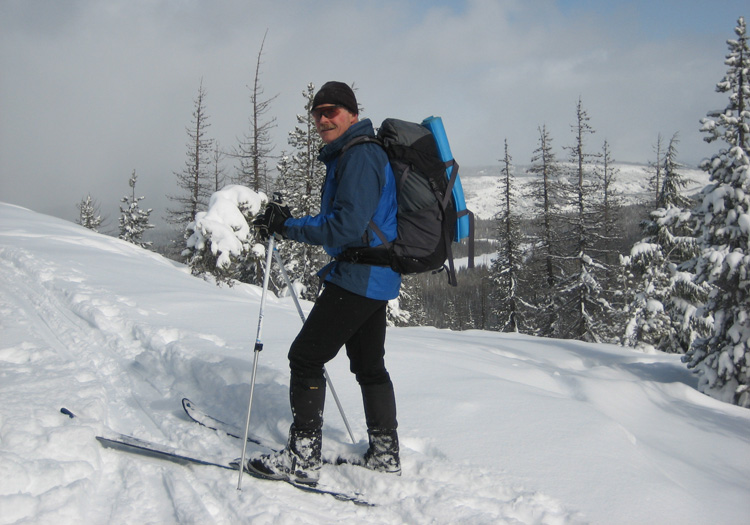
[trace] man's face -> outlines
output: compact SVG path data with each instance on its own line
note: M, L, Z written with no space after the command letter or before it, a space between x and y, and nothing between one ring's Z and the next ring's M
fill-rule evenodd
M343 107L330 104L325 104L316 107L312 112L316 128L323 142L327 144L332 142L346 132L350 126L358 121L358 116L351 113Z

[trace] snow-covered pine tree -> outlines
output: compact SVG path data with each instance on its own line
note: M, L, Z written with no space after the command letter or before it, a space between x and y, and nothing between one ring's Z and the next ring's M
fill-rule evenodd
M512 159L508 150L507 138L504 143L504 156L501 160L502 165L501 176L499 182L501 201L500 209L495 216L497 237L499 249L498 254L491 264L490 274L493 285L492 299L493 313L498 318L498 329L503 332L519 332L519 327L523 322L522 317L523 303L519 295L519 282L522 271L521 237L518 218L515 214L516 200L516 188L511 163Z
M626 345L648 350L655 349L672 353L685 353L696 336L706 333L706 320L697 314L706 298L706 287L693 283L691 270L694 258L697 254L697 241L695 237L696 216L691 210L693 202L681 193L688 181L678 172L677 151L677 133L670 141L662 160L662 185L658 193L660 207L650 213L649 219L642 223L645 237L634 245L629 256L621 258L626 276L626 289L629 300L624 309L627 320L624 341Z
M572 168L568 186L568 200L574 211L566 220L568 228L566 239L569 253L565 254L566 274L564 278L557 286L558 317L555 323L555 332L558 337L595 342L604 341L606 323L611 305L604 299L603 288L599 281L606 268L603 264L593 258L591 250L597 240L598 227L602 219L593 206L600 194L600 188L593 175L589 160L599 155L587 153L585 147L585 136L595 132L589 123L589 118L579 99L576 109L576 123L571 126L575 139L574 145L570 147Z
M472 307L472 302L468 301L463 305L462 311L466 313L460 316L461 324L460 331L467 330L476 329L478 325L474 311Z
M529 196L540 204L541 210L535 222L539 231L538 239L535 243L535 257L542 261L544 266L544 279L548 287L552 287L560 273L559 268L555 268L554 248L557 232L555 228L556 220L559 216L559 194L561 189L560 180L561 170L552 147L552 140L546 126L539 129L540 135L539 146L533 153L529 172L538 176L530 185L531 190Z
M593 248L607 265L617 265L618 253L617 247L620 236L618 225L622 208L622 201L621 196L616 187L617 178L620 170L615 166L609 142L605 139L597 172L600 178L601 196L600 201L594 204L595 208L599 211L602 219L600 225L599 240Z
M683 195L682 191L691 181L682 176L679 172L684 166L677 161L678 155L677 146L679 142L678 134L676 131L671 138L668 144L667 149L663 156L662 177L662 185L659 190L657 201L657 208L662 208L675 207L684 209L692 207L694 203L691 199Z
M699 389L705 393L727 402L750 408L750 248L747 243L750 232L750 109L750 55L744 18L739 18L735 31L737 38L728 40L729 53L726 57L727 72L716 88L718 92L728 94L729 102L723 110L708 113L708 118L702 119L702 131L707 133L706 141L722 140L726 145L710 159L704 161L700 166L710 174L711 185L705 190L701 210L704 214L700 244L701 254L697 261L696 278L697 283L707 283L713 287L705 308L714 318L711 334L694 342L684 359L699 375Z
M528 171L536 176L530 185L529 197L533 199L540 211L532 217L534 236L531 240L532 252L524 273L528 282L536 283L529 292L529 302L535 306L531 312L534 318L527 326L528 332L543 336L551 336L553 323L556 313L553 303L553 289L563 274L559 249L559 240L561 220L560 206L562 187L560 179L562 171L552 147L552 139L545 125L539 128L539 146L533 153Z
M619 171L615 164L609 142L605 139L595 171L599 179L599 199L592 201L594 213L600 217L594 221L598 224L597 234L594 238L591 252L604 266L604 270L600 273L599 280L603 288L602 293L606 307L602 309L603 318L598 320L602 336L609 342L620 342L625 326L625 320L622 314L622 306L624 302L620 264L621 223L622 201L621 194L616 188Z
M687 351L695 339L708 333L711 323L710 316L701 315L710 287L705 283L697 283L694 279L696 256L700 253L696 236L701 213L695 209L695 202L681 193L690 181L682 176L678 170L683 167L677 160L678 133L675 133L670 140L663 158L663 181L659 196L660 207L652 215L654 223L650 228L654 233L659 244L663 247L670 272L670 279L666 309L671 321L670 345L661 349L665 351L683 353Z
M255 230L251 226L251 222L268 201L265 194L255 192L248 188L238 185L230 185L212 194L207 211L198 212L194 221L187 226L188 236L185 249L182 254L187 260L193 275L202 276L212 276L217 284L225 283L231 285L236 281L248 283L256 283L262 279L262 271L264 259L264 250L262 244L258 244L255 238Z
M625 270L625 290L628 302L623 309L627 322L622 340L624 345L652 352L657 349L666 351L675 346L670 339L673 333L670 318L664 306L669 296L670 272L666 265L662 247L653 241L651 236L636 243L632 248L630 255L621 257L621 263Z
M136 197L135 189L137 176L134 169L129 181L129 185L131 188L131 194L124 196L121 200L119 224L120 227L119 238L137 245L143 248L149 248L152 243L143 241L143 235L146 230L154 228L154 225L150 223L150 215L153 209L142 209L138 203L145 198L144 196Z
M210 167L214 141L206 135L209 125L205 104L206 92L201 81L197 97L194 102L193 120L190 126L186 128L188 139L185 166L181 172L175 172L178 186L183 192L179 195L171 195L167 197L176 204L167 210L167 221L175 225L180 231L185 231L186 226L194 220L198 211L206 209L214 188L213 179Z
M462 323L460 317L458 313L459 308L457 306L456 296L452 293L448 298L446 305L447 327L451 330L456 331L460 331L462 327Z
M418 275L403 275L401 288L399 296L389 302L387 310L387 319L390 326L423 326L426 321L426 313L424 307L424 302L420 292L420 282L423 287L425 281Z
M293 131L289 132L288 143L292 148L291 154L283 154L277 167L279 174L276 184L276 190L282 193L285 203L289 206L293 216L315 215L319 211L320 193L326 174L325 165L317 159L320 148L324 145L318 134L310 112L315 92L315 85L310 83L302 94L305 100L305 113L297 116L298 124ZM322 247L296 242L280 242L279 250L290 278L294 284L298 294L303 298L315 301L318 289L318 278L316 274L327 257ZM277 283L281 282L278 276L273 280Z
M103 221L102 217L99 210L99 204L92 198L90 194L87 194L76 206L79 210L79 216L76 222L81 225L96 232L97 232Z

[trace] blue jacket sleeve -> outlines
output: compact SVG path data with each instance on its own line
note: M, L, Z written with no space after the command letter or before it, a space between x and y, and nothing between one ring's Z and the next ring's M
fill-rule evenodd
M321 209L319 215L288 219L285 223L285 237L314 245L322 245L334 252L338 252L347 247L362 245L363 236L378 205L384 182L384 168L388 158L378 145L367 144L354 147L342 158L337 160L342 163L336 175L336 163L331 164L328 168Z

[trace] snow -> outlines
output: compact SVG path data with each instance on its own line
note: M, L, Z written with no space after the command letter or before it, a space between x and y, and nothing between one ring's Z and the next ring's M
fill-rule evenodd
M662 312L664 309L662 302L658 300L650 298L646 300L646 309L650 312L655 313Z
M462 167L460 174L467 208L474 212L475 216L482 219L492 219L498 211L501 201L501 191L499 187L501 166L499 162L496 166L474 167ZM649 180L653 175L650 168L645 165L624 163L613 163L612 168L617 170L613 188L619 195L624 205L640 204L653 201L654 197L649 187ZM515 168L514 180L518 185L517 211L524 212L534 208L534 204L528 196L530 184L539 177L527 172L528 166L518 164ZM688 185L683 192L687 195L697 194L709 181L709 175L702 170L693 168L679 168L678 172L687 179ZM561 161L560 166L565 167L565 163Z
M496 259L498 254L497 252L486 254L481 254L475 255L474 259L474 263L475 267L485 266L486 267L490 267L495 259ZM468 268L469 264L469 256L454 259L454 265L456 269L463 269Z
M736 251L726 255L725 262L729 268L729 275L737 271L740 265L743 262L745 255L738 251Z
M630 255L631 258L637 258L642 255L657 252L660 250L661 246L655 243L642 242L638 242L634 244L631 250Z
M243 212L250 216L257 214L268 200L264 193L257 193L243 186L237 185L230 185L212 194L207 211L198 212L194 222L188 226L193 232L187 241L187 246L199 250L203 249L207 241L211 240L211 250L217 257L217 266L224 269L231 264L230 254L236 257L242 253L243 245L248 243L252 238L250 228Z
M195 452L209 460L230 461L242 453L239 441L189 422L181 411L180 398L187 397L222 419L241 424L246 414L255 335L261 291L253 286L218 287L190 275L189 269L121 240L100 235L73 224L8 204L0 206L0 523L261 523L494 524L498 523L593 524L712 523L745 524L750 513L750 411L709 398L696 391L697 380L675 354L644 353L613 346L480 331L456 332L425 327L389 329L386 359L396 387L402 443L403 476L394 477L354 467L324 467L321 480L333 488L358 490L378 507L364 508L323 496L306 494L284 484L246 478L237 492L237 472L202 466L184 466L100 447L94 436L116 431ZM251 427L259 436L282 445L289 427L287 350L299 327L299 318L291 298L267 300ZM364 451L365 430L359 391L342 354L327 367L359 443L352 445L334 403L326 407L324 454L330 457ZM59 412L63 406L79 416L72 420Z

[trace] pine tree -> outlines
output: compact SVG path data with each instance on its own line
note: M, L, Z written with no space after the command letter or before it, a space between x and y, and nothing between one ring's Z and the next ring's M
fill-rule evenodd
M275 126L275 118L263 121L263 117L269 109L272 102L276 99L277 95L267 99L262 99L264 91L260 82L260 69L267 30L256 59L254 80L251 90L250 100L252 105L252 111L249 121L250 129L238 146L233 156L239 159L238 173L235 182L248 187L257 192L261 191L269 192L269 180L268 165L273 149L270 133Z
M750 58L744 18L739 18L735 32L738 38L727 41L729 52L725 61L728 69L724 77L717 85L717 92L729 94L729 102L723 111L709 113L707 118L702 120L702 131L707 133L706 142L721 140L727 145L709 160L704 161L701 167L709 173L712 184L705 192L701 210L705 215L702 223L701 254L697 262L696 282L709 284L712 288L705 309L714 317L712 331L709 336L697 339L684 359L698 373L700 390L721 400L750 408L750 252L748 242L750 231L750 147L749 141L750 119Z
M154 225L149 222L150 215L153 210L149 209L145 210L140 208L139 202L145 198L144 196L136 197L135 188L137 177L134 169L128 184L132 188L131 195L124 196L121 200L119 224L120 228L119 238L137 245L143 248L147 248L151 246L152 242L144 242L142 238L145 231L154 228Z
M609 142L605 140L603 146L599 170L601 194L601 202L595 203L595 207L599 212L602 219L600 226L599 240L594 247L604 262L608 265L615 265L618 259L617 246L620 236L618 225L622 206L621 196L616 188L616 184L619 171L615 166Z
M649 187L654 195L654 203L655 207L659 208L659 198L662 182L662 161L663 139L660 132L657 137L657 141L654 146L654 150L656 154L656 161L649 162L649 165L652 175L649 180Z
M628 318L624 344L638 348L659 350L672 353L685 353L696 337L706 333L706 321L697 314L706 298L706 287L697 285L692 280L692 269L697 252L697 241L695 237L696 217L692 210L693 202L681 193L688 181L678 172L677 151L677 134L674 134L662 159L662 185L658 193L660 207L650 213L650 217L642 225L646 237L634 245L629 256L621 258L627 277L627 289L630 300L624 311Z
M595 132L589 123L589 118L579 98L576 110L576 123L571 126L576 142L570 147L572 168L568 189L569 202L575 210L568 221L569 230L566 239L570 248L565 258L567 276L557 285L558 318L555 324L555 332L560 337L596 342L604 341L607 318L611 307L604 298L604 291L599 281L602 273L606 270L605 266L593 258L591 250L596 241L598 226L602 220L593 205L599 194L600 188L592 176L589 159L599 156L585 151L585 137Z
M724 110L710 111L707 118L701 120L702 126L701 131L708 134L703 140L710 143L720 138L731 148L738 147L746 152L748 137L750 133L748 121L750 117L747 112L750 111L750 84L748 68L750 60L746 30L746 25L744 17L740 17L735 32L738 38L728 40L729 53L724 63L729 67L724 77L716 86L716 92L729 94L729 103Z
M277 190L283 194L283 199L295 217L318 214L320 204L320 193L326 174L325 165L317 159L319 150L324 145L318 134L310 112L315 92L315 85L310 83L302 94L305 100L305 113L297 116L298 124L293 131L289 132L288 143L293 149L292 154L283 154L277 167L279 176L276 182ZM294 284L298 294L309 300L315 300L318 289L318 278L316 274L327 257L322 247L296 242L281 242L279 250L290 278Z
M390 301L387 310L388 320L391 325L396 326L424 326L426 319L426 313L424 307L424 302L420 296L419 283L419 276L413 275L403 275L401 290L399 296L395 299Z
M677 145L679 142L678 133L675 133L670 140L666 151L663 157L662 180L662 185L659 190L657 202L657 208L666 208L670 207L685 208L691 207L693 204L690 199L682 194L682 190L687 186L690 181L682 176L678 170L684 167L677 160Z
M522 303L518 293L518 286L522 268L522 258L520 246L521 238L518 219L514 211L516 204L515 186L511 166L512 159L508 150L507 138L504 144L504 157L501 161L503 166L501 173L500 185L502 200L500 211L496 214L497 234L500 249L491 266L491 278L494 286L493 301L494 313L499 320L498 330L505 332L518 332L522 321L521 317Z
M670 317L665 310L665 304L669 295L670 272L667 268L662 248L658 243L650 242L653 238L646 238L634 245L629 256L622 256L622 263L625 268L625 287L629 300L623 311L627 321L623 338L623 344L648 351L658 349L666 351L675 344L670 340L672 334Z
M446 306L447 328L454 331L460 331L462 325L458 311L456 297L454 294L450 294L448 298Z
M652 214L655 223L651 228L665 252L671 274L666 309L671 321L670 345L660 348L666 352L685 353L696 339L707 334L710 328L710 319L701 315L710 287L705 283L697 283L694 278L696 257L700 251L696 237L697 224L700 219L700 211L695 209L693 200L683 195L680 191L690 182L677 171L682 167L677 161L677 152L678 134L675 132L669 143L663 159L663 180L659 201L661 206Z
M547 286L553 287L560 273L559 268L555 268L555 244L557 232L555 228L556 220L559 216L557 209L559 203L560 183L559 179L561 170L552 148L552 140L546 127L545 125L539 131L540 135L539 146L534 152L531 160L532 164L528 171L539 176L531 185L531 195L541 206L541 212L538 216L539 239L536 245L536 256L544 262L544 275Z
M258 194L243 186L229 185L212 195L208 209L197 213L195 220L188 224L187 231L186 249L181 254L186 259L193 275L200 276L212 276L217 284L225 283L231 285L236 281L247 283L257 283L262 277L264 254L263 246L257 243L254 229L251 224L256 215L264 208L267 201L264 194Z
M539 129L539 147L533 152L529 173L536 175L529 186L530 190L528 196L533 200L540 211L531 218L533 236L530 241L532 251L525 267L526 282L533 283L524 294L533 306L528 313L531 318L525 328L525 332L543 336L552 336L553 321L556 317L556 309L553 304L554 296L553 290L563 274L562 261L559 250L560 225L562 216L560 206L562 188L561 179L562 171L552 147L552 138L545 125Z
M175 173L177 179L178 187L183 191L181 195L167 197L177 205L167 210L167 220L183 231L190 222L194 221L198 211L206 209L214 188L213 177L210 169L212 152L214 148L214 141L207 136L207 129L210 125L205 105L206 92L201 81L197 97L194 102L193 120L190 127L185 128L189 139L187 146L187 158L183 170Z
M75 221L81 225L96 232L97 232L103 221L99 208L99 204L89 194L81 200L81 202L76 205L79 210L79 218Z
M603 317L598 320L602 337L609 342L620 342L625 326L625 319L621 312L625 300L622 285L622 272L619 264L620 256L621 229L620 224L622 205L621 195L616 188L619 172L612 157L612 153L609 143L606 139L603 144L602 151L596 171L599 178L599 199L593 203L595 222L598 226L591 251L597 259L602 262L603 268L598 279L602 285L602 303L607 306L601 310Z
M226 176L224 167L222 166L222 162L226 155L221 149L218 141L214 141L214 146L211 157L212 163L212 184L214 192L220 191L225 186Z

